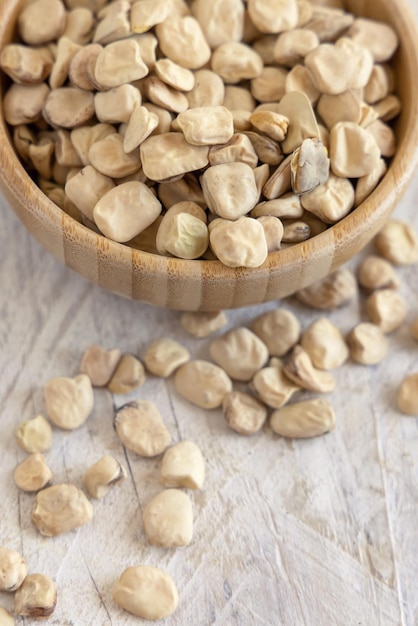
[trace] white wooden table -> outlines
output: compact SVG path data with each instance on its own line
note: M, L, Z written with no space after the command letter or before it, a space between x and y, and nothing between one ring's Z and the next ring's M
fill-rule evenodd
M412 342L406 325L390 337L390 355L380 366L368 368L349 363L336 372L337 390L329 396L338 416L336 431L316 440L288 441L275 436L267 425L256 437L241 437L226 427L220 411L205 412L191 406L177 396L171 382L149 377L146 384L128 397L115 397L116 406L138 396L155 401L176 440L191 439L201 447L207 461L207 479L203 491L191 493L196 516L193 544L180 550L166 550L147 545L141 521L141 508L161 488L158 477L160 459L147 460L125 452L113 430L113 397L104 390L96 391L95 410L86 424L75 432L54 431L54 447L46 454L56 482L74 481L78 485L86 468L105 453L115 455L128 470L128 480L94 505L95 517L88 526L54 539L40 537L29 519L33 496L18 491L13 481L13 468L26 456L13 440L17 423L43 411L42 386L51 376L76 374L83 349L95 342L142 356L151 338L168 335L187 345L195 357L207 358L208 341L190 340L180 325L180 314L125 300L97 288L58 263L34 241L0 197L0 543L23 552L31 572L44 572L57 582L58 602L55 614L46 623L62 626L127 626L142 622L117 608L111 600L111 587L125 566L144 563L162 567L173 576L181 596L177 612L163 623L169 626L379 626L418 626L418 432L416 419L402 416L395 407L396 388L406 374L418 370L418 344ZM257 314L283 305L297 314L304 328L319 315L290 300L229 312L230 326L247 323ZM418 176L395 212L397 218L407 220L418 230ZM402 292L410 304L410 320L418 315L417 267L401 269ZM348 307L330 314L330 319L346 332L365 316L361 298ZM12 596L0 592L0 605L12 609ZM414 13L418 15L418 0L410 0ZM36 622L20 618L15 623L28 625Z

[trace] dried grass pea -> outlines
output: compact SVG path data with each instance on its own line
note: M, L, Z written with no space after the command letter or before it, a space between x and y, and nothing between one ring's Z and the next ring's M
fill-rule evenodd
M182 487L192 489L198 489L202 488L205 477L205 461L202 453L199 447L193 441L183 441L172 446L165 451L162 461L160 473L160 482L166 487Z
M126 471L116 459L108 455L104 455L98 461L88 468L83 478L83 483L89 494L93 497L99 499L103 498L108 492L111 487L124 481L126 477Z
M16 592L14 600L14 611L17 615L35 618L49 618L54 612L57 601L57 592L55 582L49 577L43 574L35 573L27 576L20 588Z
M27 452L34 453L43 452L51 448L52 442L52 429L50 424L42 415L38 415L33 418L20 423L16 430L16 441L21 448Z
M177 589L171 577L161 569L145 565L128 567L124 570L117 582L113 585L112 594L114 602L123 609L144 619L157 620L167 617L176 610L178 603L178 594Z
M28 568L25 560L19 552L0 545L0 590L12 592L17 590L21 585L27 574Z
M49 467L43 454L39 453L34 453L25 458L22 462L18 464L14 471L14 479L17 486L24 491L37 491L45 487L51 480L53 475L51 470Z

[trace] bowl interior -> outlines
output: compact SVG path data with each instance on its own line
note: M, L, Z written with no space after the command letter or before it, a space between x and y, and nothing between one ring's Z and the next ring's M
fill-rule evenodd
M47 198L30 178L17 157L4 120L1 101L7 84L5 76L0 79L0 185L9 202L23 223L42 245L64 263L90 281L123 296L144 301L155 305L182 310L216 310L246 306L285 297L331 272L358 252L371 239L387 220L405 190L418 162L418 39L415 25L408 7L402 0L347 0L347 9L358 15L390 22L399 35L400 45L394 60L397 90L403 104L403 109L396 123L397 151L384 178L372 194L345 218L322 233L304 242L270 254L264 265L257 269L229 268L216 261L189 261L150 254L110 240L90 230L66 214ZM0 49L13 38L20 0L3 0L0 9Z

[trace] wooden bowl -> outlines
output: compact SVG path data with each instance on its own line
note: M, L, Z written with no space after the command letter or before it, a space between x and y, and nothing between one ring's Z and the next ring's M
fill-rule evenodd
M4 120L1 104L4 83L0 87L0 187L20 219L41 244L65 264L90 281L120 295L164 307L183 310L218 310L245 306L283 298L323 277L356 254L386 222L409 182L418 161L418 36L410 11L404 0L347 0L347 8L355 14L386 21L394 27L400 37L400 46L395 59L397 91L403 103L403 109L396 127L398 148L385 177L370 197L344 219L324 232L307 241L271 254L263 265L256 269L229 269L217 261L180 260L146 253L112 241L88 229L67 215L45 196L27 174L16 155ZM0 7L0 49L12 39L20 0L2 0Z

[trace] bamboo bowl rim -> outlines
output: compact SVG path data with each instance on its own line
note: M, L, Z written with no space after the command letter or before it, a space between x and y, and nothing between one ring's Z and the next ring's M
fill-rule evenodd
M402 69L405 78L396 86L404 108L396 125L397 150L384 177L372 194L346 217L323 232L303 242L270 254L262 267L254 269L225 267L219 260L185 260L151 254L110 240L74 220L47 198L27 173L16 154L4 119L2 105L2 89L0 85L0 187L21 220L40 243L67 265L93 282L120 295L169 308L189 310L212 310L250 305L284 297L322 277L348 260L366 244L386 221L405 190L418 163L418 34L411 12L404 0L352 0L346 4L355 14L388 20L398 33L400 44L395 63L396 67ZM20 0L7 0L0 8L0 49L10 40Z

